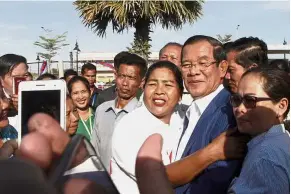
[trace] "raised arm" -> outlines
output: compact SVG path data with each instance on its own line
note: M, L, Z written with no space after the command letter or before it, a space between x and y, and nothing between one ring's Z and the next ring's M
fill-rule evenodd
M214 141L204 148L180 160L166 166L166 170L170 181L173 187L177 187L184 184L188 183L192 180L211 164L219 160L238 159L244 157L246 148L246 144L248 140L248 137L234 135L236 134L236 130L231 129L219 135Z

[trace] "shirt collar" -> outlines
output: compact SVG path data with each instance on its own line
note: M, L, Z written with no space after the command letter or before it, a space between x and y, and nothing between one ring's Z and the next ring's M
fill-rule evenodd
M122 110L126 111L127 113L130 112L135 109L138 102L137 98L135 96ZM110 105L106 111L106 112L110 110L113 110L115 113L115 106L117 101L117 97L115 100L109 101L111 102Z
M209 94L199 99L195 100L194 99L192 103L195 103L197 106L201 116L202 112L203 113L209 104L222 89L224 88L222 84L216 89L216 90Z
M275 125L271 127L268 131L261 134L253 138L249 141L247 145L249 149L253 147L259 143L266 137L267 137L283 133L287 133L286 132L285 128L283 124L277 124L279 125Z
M157 127L155 126L170 126L170 124L167 124L162 121L152 114L145 105L141 107L138 108L145 110L144 111L145 114L143 115L143 119L147 119L145 120L149 121L149 125Z

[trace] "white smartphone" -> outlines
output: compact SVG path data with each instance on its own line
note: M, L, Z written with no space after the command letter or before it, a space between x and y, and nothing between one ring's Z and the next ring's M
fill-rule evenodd
M65 126L66 119L65 115L66 105L66 82L63 80L43 80L39 81L22 82L19 84L18 103L18 125L17 123L18 129L18 144L20 144L22 137L28 133L28 126L27 126L29 118L36 113L41 112L46 113L53 117L59 122L61 127L65 130Z

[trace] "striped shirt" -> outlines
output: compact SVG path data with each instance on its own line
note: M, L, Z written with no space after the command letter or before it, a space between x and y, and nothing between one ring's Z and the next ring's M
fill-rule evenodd
M248 153L244 161L242 169L239 177L233 180L228 193L245 194L255 194L253 193L262 194L289 194L290 180L290 139L289 134L285 132L285 129L283 125L275 125L265 133L259 135L252 139L248 144Z

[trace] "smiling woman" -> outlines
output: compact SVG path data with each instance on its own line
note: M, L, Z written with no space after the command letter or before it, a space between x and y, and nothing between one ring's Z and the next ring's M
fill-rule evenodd
M90 99L90 87L89 83L86 78L79 76L74 76L68 83L68 90L74 104L77 108L77 111L80 119L78 125L77 132L75 133L83 135L90 141L91 140L92 132L92 128L94 120L94 113L92 109L89 105Z
M172 122L171 118L176 109L175 109L181 99L183 91L183 81L181 72L175 64L167 61L160 61L150 66L145 78L144 95L144 105L125 115L117 124L114 131L112 141L112 158L111 162L112 178L116 185L120 193L139 193L135 178L135 162L138 151L147 137L155 133L161 134L163 138L163 146L162 155L164 164L170 164L175 154L175 149L179 136L179 131Z
M164 61L166 62L159 62L149 68L148 72L145 79L144 98L144 103L147 108L154 116L158 118L165 123L169 124L174 109L177 104L181 99L183 92L183 81L182 76L178 68L174 68L170 62Z

